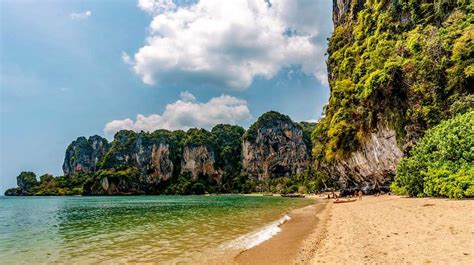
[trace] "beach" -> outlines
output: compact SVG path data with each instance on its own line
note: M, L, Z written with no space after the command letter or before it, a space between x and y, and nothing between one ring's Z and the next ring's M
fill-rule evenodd
M384 195L379 197L365 196L362 200L349 203L334 204L332 200L316 198L314 205L304 207L290 212L290 220L281 225L281 232L259 245L235 255L232 260L227 258L220 263L247 264L364 264L382 263L401 264L471 264L474 257L474 200L456 200L429 198L408 198Z

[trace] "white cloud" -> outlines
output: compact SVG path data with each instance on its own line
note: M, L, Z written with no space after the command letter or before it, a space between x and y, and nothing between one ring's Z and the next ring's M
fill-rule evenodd
M202 0L195 4L182 6L177 6L170 0L140 0L137 6L154 16L149 28L150 32L145 44L127 62L131 63L134 72L142 78L143 82L150 85L167 83L209 84L237 89L246 89L257 76L271 78L282 68L297 65L307 74L313 75L323 83L327 82L325 59L325 40L320 35L319 22L323 19L317 14L322 5L328 5L327 1L299 0L273 0L270 5L267 1L239 0L226 1L218 0Z
M206 103L196 102L196 98L190 93L186 91L180 94L181 99L173 103L166 105L165 110L162 114L154 114L147 116L138 113L135 122L131 119L115 120L111 121L105 125L104 131L105 135L110 136L120 130L149 131L153 131L159 129L175 130L180 129L186 130L195 127L210 129L216 124L223 123L237 124L242 121L249 119L251 115L246 101L227 95L223 95L212 98Z
M143 10L151 14L166 11L175 10L176 6L172 0L138 0L138 7Z
M69 15L70 19L75 20L80 20L85 19L91 16L92 14L93 13L89 10L86 11L78 13L70 13Z

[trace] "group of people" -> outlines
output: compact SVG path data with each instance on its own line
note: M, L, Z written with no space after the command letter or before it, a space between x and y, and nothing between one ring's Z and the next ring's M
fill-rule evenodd
M352 196L351 194L349 197L356 198L358 198L358 200L362 200L364 194L362 190L355 190ZM328 192L327 197L327 199L331 199L332 198L336 199L339 197L335 192L333 189L330 194ZM388 195L390 196L391 194L389 191L388 193L382 192L376 192L378 193L374 193L375 198L376 197L387 194Z
M358 197L360 201L361 199L362 201L363 193L360 189L359 191L354 191L354 195L352 196L357 197ZM333 198L337 198L338 197L335 192L334 190L331 192L332 193L327 195L327 199Z

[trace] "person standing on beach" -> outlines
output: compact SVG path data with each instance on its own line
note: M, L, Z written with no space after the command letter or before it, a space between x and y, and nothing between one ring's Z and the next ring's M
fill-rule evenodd
M360 189L358 193L359 199L360 200L362 200L363 193Z

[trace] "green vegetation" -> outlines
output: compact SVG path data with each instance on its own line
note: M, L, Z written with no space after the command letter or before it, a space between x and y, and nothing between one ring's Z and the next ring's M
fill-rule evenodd
M214 143L213 140L212 133L204 129L192 128L187 131L186 141L185 139L184 144L186 146L205 146L212 147Z
M35 195L39 196L46 195L79 195L83 194L83 185L90 177L83 174L78 174L74 176L69 175L57 177L47 174L40 176L40 181L37 180L36 175L32 172L22 172L17 178L18 188L9 189L4 193L7 195Z
M212 130L214 149L216 157L215 167L223 171L220 187L220 192L230 192L233 190L236 192L241 192L242 190L234 185L234 179L239 177L242 170L242 149L241 140L245 130L239 126L219 124L215 126Z
M467 113L442 122L438 125L427 131L424 137L410 153L410 157L402 159L397 169L397 174L391 188L395 192L399 194L414 196L446 196L452 198L474 197L474 110Z
M32 172L26 171L22 172L21 172L19 176L17 176L17 183L18 187L16 188L8 189L5 193L5 194L14 195L33 195L36 189L39 184L36 178L36 174Z
M314 131L316 124L316 123L302 121L302 122L297 123L297 126L301 128L303 132L303 141L304 141L307 148L307 150L312 150L313 147L311 137L313 131Z
M329 188L333 188L336 184L332 178L329 178L329 176L313 169L308 169L303 172L294 176L290 177L282 177L269 180L268 183L269 191L273 193L279 193L283 194L294 193L301 193L303 194L314 193L327 190Z
M314 193L326 190L337 185L332 178L325 174L316 171L310 168L294 176L288 177L283 177L261 180L251 179L247 174L241 174L233 179L231 192L236 193L246 193L255 192L274 193L284 194L295 193L299 193L303 194Z
M330 99L325 111L325 116L317 125L312 136L314 145L313 152L314 158L320 161L330 161L344 157L352 151L356 149L369 132L379 126L389 126L395 130L400 143L416 140L422 136L425 130L434 126L443 120L465 112L474 106L472 91L474 75L474 2L461 0L367 0L364 7L354 20L342 23L335 28L328 47L328 66L331 91Z

